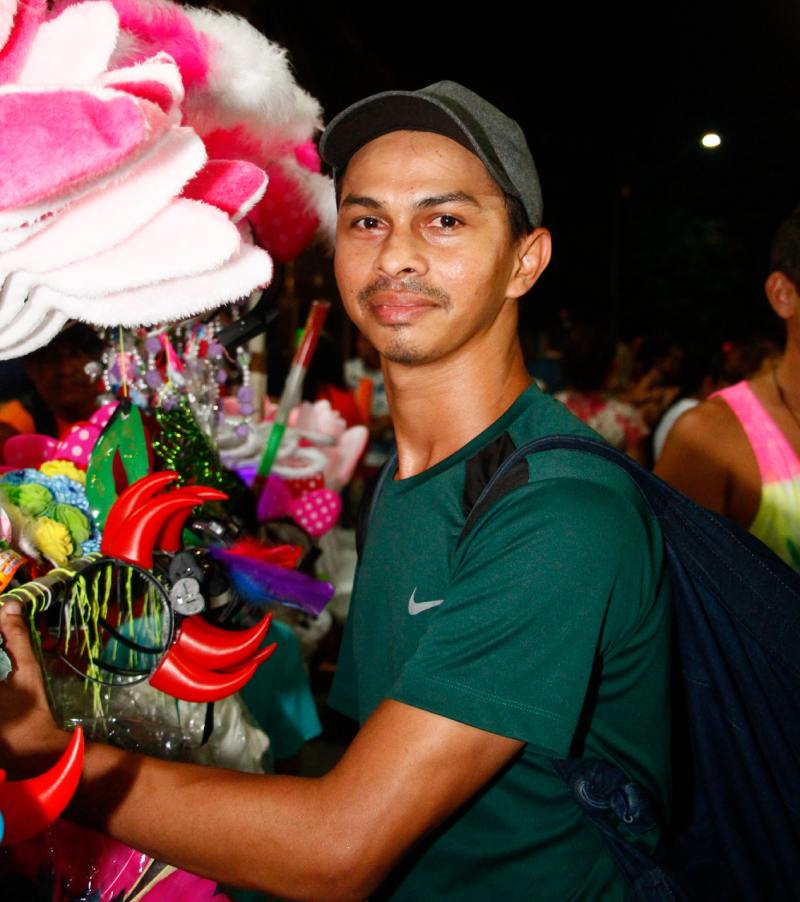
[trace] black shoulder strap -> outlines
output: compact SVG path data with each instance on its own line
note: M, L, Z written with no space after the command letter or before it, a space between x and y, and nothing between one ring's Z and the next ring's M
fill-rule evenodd
M523 444L506 458L486 485L467 516L459 538L459 543L465 538L483 514L495 504L504 493L503 489L508 477L527 456L539 452L553 450L575 450L587 452L612 461L630 473L638 484L642 473L646 476L651 475L625 454L600 440L581 436L569 435L553 435Z
M397 454L396 449L384 464L379 473L376 480L367 487L359 509L356 527L356 548L358 557L361 557L366 540L367 533L377 500L389 475L395 468L397 461Z
M512 474L528 455L542 451L555 450L578 450L588 452L615 462L634 476L652 476L626 455L600 440L572 435L553 435L524 444L509 454L497 468L485 485L467 514L459 539L459 544L472 529L482 515L496 503L504 493L519 484ZM383 466L371 490L367 491L359 512L356 534L357 553L361 555L374 509L386 480L397 464L397 454L396 450Z

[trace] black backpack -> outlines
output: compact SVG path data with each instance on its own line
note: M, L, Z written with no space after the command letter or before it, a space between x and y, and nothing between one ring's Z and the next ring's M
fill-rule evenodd
M577 802L602 833L636 900L800 900L800 576L759 541L730 520L700 507L608 444L591 438L567 435L546 437L521 446L504 459L469 510L459 541L497 500L519 483L509 475L528 456L546 450L569 450L597 455L618 464L634 480L659 522L663 534L673 588L676 641L673 702L673 816L657 854L648 856L631 839L659 823L659 812L646 790L609 762L590 759L552 761ZM386 464L359 524L358 545L362 548L373 506L395 459Z

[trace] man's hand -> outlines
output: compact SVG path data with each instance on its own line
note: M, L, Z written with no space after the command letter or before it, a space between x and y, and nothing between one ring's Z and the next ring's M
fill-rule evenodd
M0 631L3 637L3 648L11 659L13 670L5 682L0 682L0 766L11 771L12 776L28 776L49 766L66 745L69 737L57 727L50 710L39 665L31 646L29 632L19 604L15 602L8 602L0 608Z

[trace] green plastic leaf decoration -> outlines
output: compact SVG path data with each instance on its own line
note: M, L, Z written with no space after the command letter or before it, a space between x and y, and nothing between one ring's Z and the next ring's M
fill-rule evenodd
M119 454L129 485L149 473L149 459L147 442L139 409L123 399L119 404L102 433L92 453L87 470L86 492L93 520L101 531L104 526L108 513L117 496L113 470L115 456Z

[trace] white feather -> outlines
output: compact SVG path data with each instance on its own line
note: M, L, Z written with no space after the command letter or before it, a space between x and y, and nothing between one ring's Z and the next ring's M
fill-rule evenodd
M296 145L311 137L321 126L321 110L317 101L295 83L284 48L271 42L241 17L208 9L187 9L186 14L198 30L213 39L207 87L189 91L185 105L188 119L201 135L220 127L226 128L241 125L263 146L266 162L289 145Z
M308 208L313 209L320 221L317 237L323 241L332 252L335 239L337 214L335 191L332 179L319 173L312 172L301 166L291 155L281 159L281 166L296 182Z

